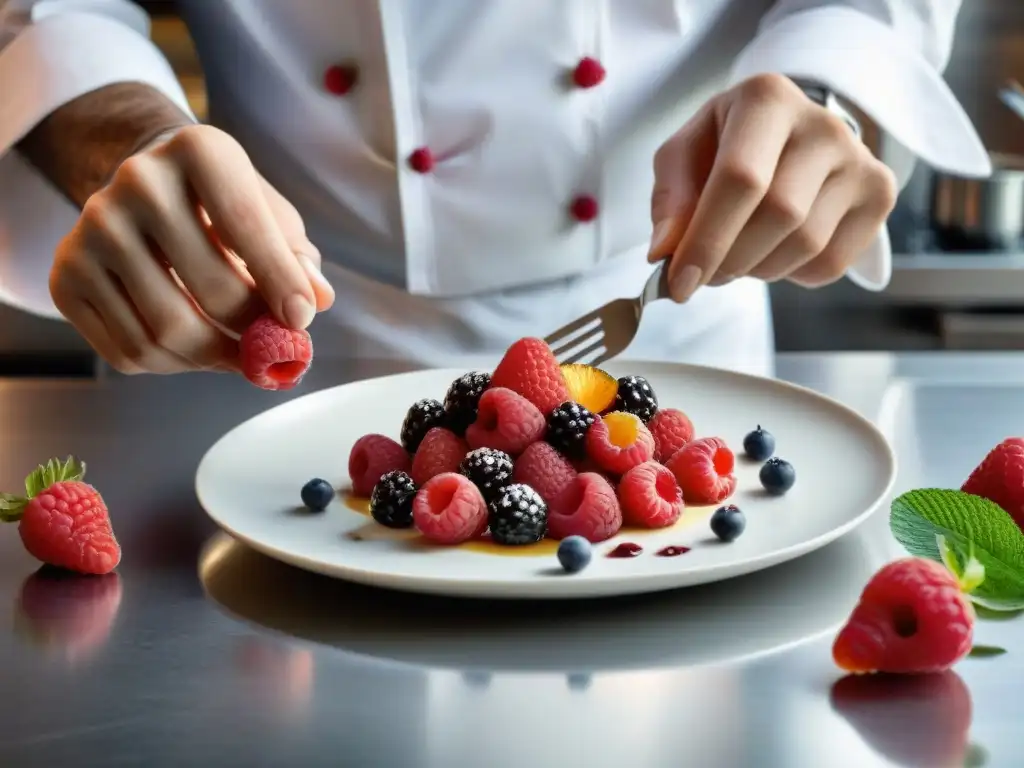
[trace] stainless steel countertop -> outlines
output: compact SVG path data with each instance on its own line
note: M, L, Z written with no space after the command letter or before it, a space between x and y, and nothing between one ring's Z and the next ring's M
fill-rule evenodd
M1018 682L1024 667L1024 619L981 622L976 642L1010 649L999 658L965 660L949 675L894 681L841 677L830 661L831 638L871 572L899 553L880 513L857 532L817 553L769 571L713 586L639 598L553 606L486 604L405 596L346 585L279 565L217 534L195 502L192 474L204 450L231 426L283 399L230 377L213 375L56 383L0 382L0 487L14 490L34 463L51 456L80 455L109 503L125 556L117 577L57 580L23 552L14 527L0 534L0 766L98 766L341 766L395 768L546 768L550 766L819 768L964 765L1021 766L1024 760L1019 734L1024 708ZM893 439L902 463L898 490L925 485L956 486L990 447L1015 430L1024 407L1024 356L846 354L780 357L778 375L838 397L880 423ZM319 361L298 393L387 370L371 364L348 370Z

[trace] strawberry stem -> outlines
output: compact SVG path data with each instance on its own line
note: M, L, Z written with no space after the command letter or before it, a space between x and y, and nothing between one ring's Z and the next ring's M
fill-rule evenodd
M29 502L34 498L56 483L72 481L81 481L85 475L86 464L69 455L63 462L58 459L51 459L45 464L40 465L25 479L25 493L23 497L15 494L0 493L0 522L16 522L20 520Z

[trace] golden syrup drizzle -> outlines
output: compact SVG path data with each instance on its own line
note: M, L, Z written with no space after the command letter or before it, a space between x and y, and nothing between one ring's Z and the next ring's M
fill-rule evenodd
M454 549L508 557L550 556L556 553L559 544L558 540L546 539L534 544L515 546L501 545L494 542L486 535L479 539L452 546L447 546L432 544L415 531L391 529L371 522L348 534L352 540L378 541L385 540L406 542L409 546L422 551L445 551ZM655 534L663 534L688 528L697 520L704 519L712 513L716 507L687 507L680 519L673 526L657 529L623 527L616 538L638 539ZM369 500L341 490L341 500L347 508L361 515L369 517Z

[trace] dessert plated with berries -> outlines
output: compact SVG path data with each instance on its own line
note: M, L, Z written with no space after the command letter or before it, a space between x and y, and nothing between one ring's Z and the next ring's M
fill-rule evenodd
M870 422L827 397L781 382L706 367L616 360L604 366L560 365L540 339L521 339L495 365L472 370L426 370L355 382L293 399L238 426L209 449L197 472L197 494L210 516L229 533L266 554L303 568L375 586L472 597L565 598L640 593L707 583L766 568L821 547L858 525L884 502L895 477L895 458L884 437Z

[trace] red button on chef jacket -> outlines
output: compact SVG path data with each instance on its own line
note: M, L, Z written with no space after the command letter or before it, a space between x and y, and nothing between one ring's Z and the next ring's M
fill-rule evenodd
M582 195L574 199L571 206L571 213L576 220L582 222L589 222L595 219L598 213L598 204L596 199L590 196Z
M434 168L434 159L431 150L427 147L421 147L414 150L409 156L408 161L411 168L418 173L428 173Z
M349 93L355 85L358 75L358 71L354 66L348 65L333 65L326 69L323 76L323 80L324 88L330 93L337 96L343 96Z
M599 61L590 57L585 57L579 61L573 73L573 80L576 85L581 88L591 88L596 86L604 80L606 75L606 71Z

